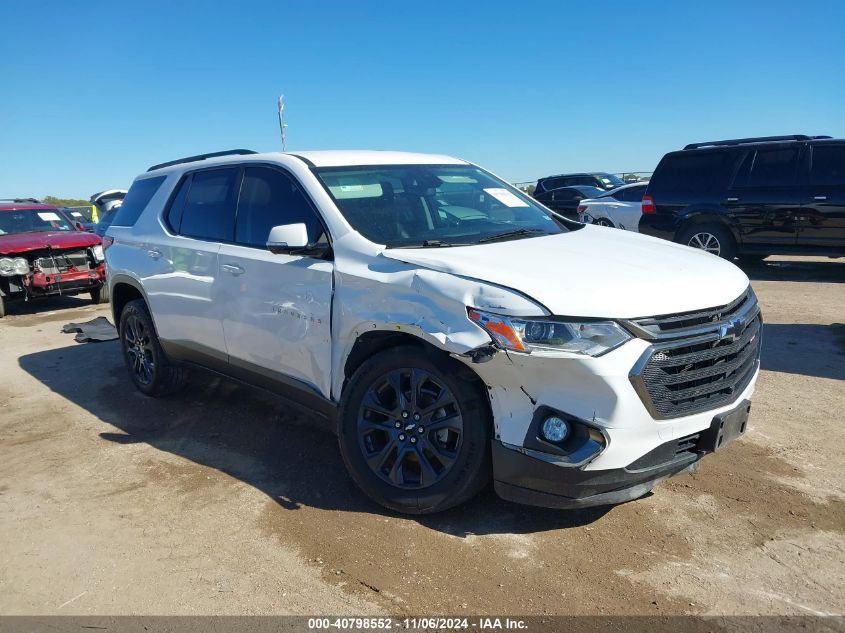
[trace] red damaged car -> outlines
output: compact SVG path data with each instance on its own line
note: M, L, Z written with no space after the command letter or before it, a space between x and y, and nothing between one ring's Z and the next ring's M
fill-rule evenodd
M0 201L0 317L5 315L6 304L19 300L25 301L45 296L89 293L94 303L108 303L108 288L105 282L104 254L101 238L91 233L79 230L55 207L31 200Z

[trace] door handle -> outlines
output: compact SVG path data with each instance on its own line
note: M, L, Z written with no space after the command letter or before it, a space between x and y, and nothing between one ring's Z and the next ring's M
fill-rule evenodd
M725 199L728 202L738 202L740 198L736 197L729 197Z
M154 249L150 249L152 250L147 250L147 255L151 258L155 260L161 259L162 255L163 255L161 251Z
M227 272L233 275L237 276L245 273L245 269L238 265L234 264L222 264L220 267L222 271Z
M827 200L827 196L821 195L819 196L814 196L814 200L817 201L825 201Z

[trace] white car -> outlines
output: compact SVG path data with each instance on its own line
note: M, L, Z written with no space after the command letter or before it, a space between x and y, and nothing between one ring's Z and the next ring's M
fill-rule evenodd
M700 251L646 236L606 230L562 219L517 189L475 165L446 156L366 151L335 151L261 154L238 150L158 164L135 180L104 239L113 311L129 376L139 391L155 397L184 387L186 367L201 367L269 389L336 429L343 461L361 489L380 504L405 513L431 513L462 503L492 480L500 497L529 504L568 508L610 504L641 497L663 478L697 466L700 459L744 432L759 366L761 316L747 277L735 265Z
M578 215L584 222L638 232L638 227L642 212L642 198L647 188L648 182L639 182L621 186L595 198L581 201L578 207Z

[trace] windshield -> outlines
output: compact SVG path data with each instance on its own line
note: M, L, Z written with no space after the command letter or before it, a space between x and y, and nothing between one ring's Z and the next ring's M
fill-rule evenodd
M602 184L606 188L615 188L626 184L624 180L612 174L604 173L599 173L594 175Z
M76 231L75 227L56 211L47 209L0 211L0 235L17 234L37 232Z
M398 165L343 168L319 168L313 170L332 196L350 225L371 241L391 247L418 247L468 245L497 240L514 239L565 232L567 228L564 222L553 219L549 212L525 195L477 167L466 165Z

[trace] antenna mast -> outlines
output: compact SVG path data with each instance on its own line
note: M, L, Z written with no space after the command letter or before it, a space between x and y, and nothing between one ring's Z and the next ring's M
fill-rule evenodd
M283 151L287 152L286 141L286 137L285 130L287 126L284 122L284 107L283 94L278 99L278 114L281 140Z

